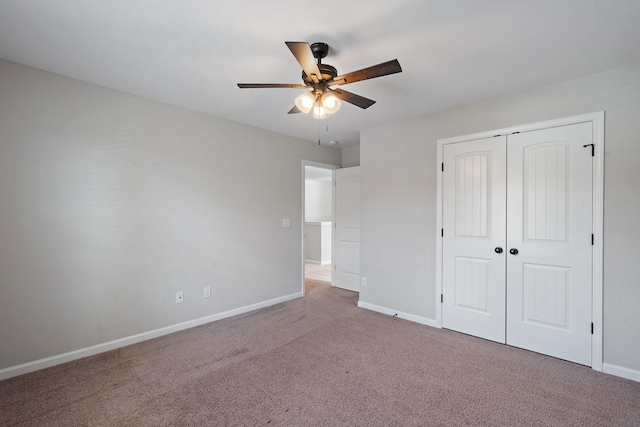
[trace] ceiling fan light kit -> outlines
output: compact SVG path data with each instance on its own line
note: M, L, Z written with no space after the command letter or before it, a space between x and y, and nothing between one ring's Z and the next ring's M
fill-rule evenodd
M327 64L322 64L321 60L329 53L329 46L325 43L314 43L310 45L304 42L285 42L298 62L302 67L302 78L304 85L296 84L280 84L238 83L239 88L293 88L297 89L308 88L313 89L303 93L295 99L295 105L288 114L312 112L314 118L323 119L338 111L341 106L341 100L364 109L373 105L375 101L343 90L332 87L401 72L402 70L397 59L342 75L338 75L336 68Z
M320 93L315 94L312 92L305 92L295 99L295 104L299 111L303 113L308 113L312 110L312 117L320 119L325 118L329 115L334 113L339 110L341 104L336 95L330 92Z

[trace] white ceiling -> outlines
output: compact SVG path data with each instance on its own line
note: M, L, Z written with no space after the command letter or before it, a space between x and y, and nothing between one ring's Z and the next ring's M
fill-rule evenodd
M172 0L4 0L0 2L0 57L107 87L161 101L311 141L339 140L339 147L359 144L359 130L409 117L422 115L640 61L640 0L373 0L308 2L301 0L236 0L232 1ZM286 46L284 41L327 42L332 50L324 61L345 73L397 58L404 72L341 87L378 102L365 111L346 103L329 121L328 126L304 114L286 115L300 91L292 89L239 89L235 83L301 83L299 65Z

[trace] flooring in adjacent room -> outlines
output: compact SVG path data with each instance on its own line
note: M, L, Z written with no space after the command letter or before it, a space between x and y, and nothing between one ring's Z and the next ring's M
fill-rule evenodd
M311 263L305 263L305 295L320 289L331 287L331 264L323 265Z

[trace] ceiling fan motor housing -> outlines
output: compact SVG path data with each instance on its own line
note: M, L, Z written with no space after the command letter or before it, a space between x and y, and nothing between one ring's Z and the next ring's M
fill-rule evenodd
M323 81L327 81L337 76L337 72L336 68L330 65L321 63L321 59L327 56L329 51L329 47L327 43L317 42L310 45L310 49L313 55L317 59L317 63L321 76L318 78ZM324 87L321 88L315 87L313 79L307 75L307 74L303 69L302 74L302 78L305 84L309 86L314 86L314 89L324 91Z
M319 64L318 67L322 78L320 79L323 81L328 81L337 76L338 74L336 68L330 65L326 64ZM302 71L302 78L305 84L309 86L313 85L313 79L307 75L306 72Z

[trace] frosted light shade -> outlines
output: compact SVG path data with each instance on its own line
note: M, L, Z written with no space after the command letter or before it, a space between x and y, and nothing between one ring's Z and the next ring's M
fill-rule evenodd
M341 107L341 103L338 99L335 94L330 92L326 92L326 93L322 95L321 102L324 109L327 114L332 114L336 112Z
M305 92L299 96L295 100L295 105L300 111L304 113L308 113L314 105L315 101L315 96L310 92Z
M328 117L328 114L327 114L325 109L321 104L320 102L316 102L314 106L313 105L313 109L312 113L314 118L319 119L323 119Z

